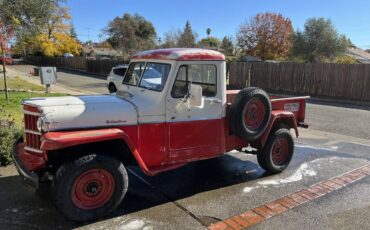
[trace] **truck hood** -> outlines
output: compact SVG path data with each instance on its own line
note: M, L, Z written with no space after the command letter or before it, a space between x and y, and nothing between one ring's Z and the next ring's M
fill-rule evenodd
M111 95L99 95L95 96L71 96L59 97L37 98L28 99L24 101L24 104L38 107L42 114L42 123L47 125L49 131L72 129L93 128L97 128L117 126L136 125L137 123L137 112L134 105L122 98Z

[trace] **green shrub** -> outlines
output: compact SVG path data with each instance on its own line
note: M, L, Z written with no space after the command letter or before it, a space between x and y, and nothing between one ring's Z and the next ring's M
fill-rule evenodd
M17 139L22 136L22 131L13 125L9 127L0 127L0 166L5 166L9 165L12 161L12 156L13 146Z
M336 63L341 64L358 64L357 60L355 58L348 56L343 55L341 56L336 57Z

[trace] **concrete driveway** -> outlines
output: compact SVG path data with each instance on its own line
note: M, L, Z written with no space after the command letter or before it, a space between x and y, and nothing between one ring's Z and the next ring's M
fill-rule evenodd
M91 223L75 223L68 221L61 216L51 204L50 191L47 190L37 194L32 190L24 187L13 166L0 169L0 225L4 229L68 229L72 228L91 229L204 229L215 223L245 212L253 208L360 167L369 163L370 145L357 143L358 139L341 139L337 136L315 131L302 131L302 137L297 141L293 160L289 168L279 175L266 175L258 165L254 156L239 152L232 152L220 158L193 163L177 170L160 174L154 177L150 177L143 175L137 167L129 168L130 181L128 194L119 208L115 213L107 218ZM370 224L370 201L370 176L365 178L287 211L251 227L258 229L366 229Z
M227 229L241 229L240 223L235 225L231 218L246 213L250 210L295 192L300 191L321 182L341 175L369 164L370 156L369 123L370 113L365 107L357 108L347 108L335 105L309 104L307 108L307 121L313 125L309 130L300 129L301 135L296 141L295 155L289 168L279 175L266 175L258 165L255 156L239 152L231 152L220 158L193 163L176 170L149 177L140 172L136 167L129 168L129 192L117 211L107 218L91 223L73 223L63 218L51 204L50 191L47 190L37 194L32 190L24 187L13 166L0 169L0 225L2 229L154 229L201 229L222 227L225 222ZM366 176L337 189L329 189L326 194L278 214L271 218L264 218L262 222L252 225L253 229L367 229L370 224L370 176ZM97 92L104 89L104 80L87 76L77 80L81 84L86 83L84 90L97 83L93 89ZM75 81L79 74L63 73L67 86L72 88ZM352 115L357 118L346 120Z

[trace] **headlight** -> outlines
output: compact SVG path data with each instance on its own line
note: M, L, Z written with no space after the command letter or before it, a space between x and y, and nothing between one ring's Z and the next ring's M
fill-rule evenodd
M42 117L39 117L37 121L37 128L39 132L48 132L49 130L49 123L45 121L44 120Z
M42 130L42 119L40 116L37 121L37 129L40 133Z

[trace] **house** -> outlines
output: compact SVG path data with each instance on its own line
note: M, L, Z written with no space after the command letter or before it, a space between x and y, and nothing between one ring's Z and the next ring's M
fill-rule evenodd
M370 53L369 53L359 48L356 47L352 48L348 48L346 52L345 53L346 55L351 57L355 59L356 59L357 62L361 64L370 64Z
M122 58L123 56L123 55L122 51L118 51L110 48L96 48L92 47L88 46L90 47L84 47L82 52L83 56L89 59L98 60L118 60Z
M240 57L240 61L247 62L260 62L262 61L259 57L247 55L248 56L244 56Z

